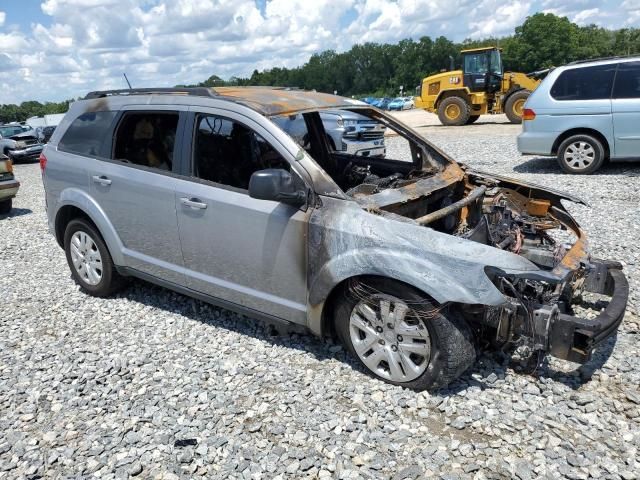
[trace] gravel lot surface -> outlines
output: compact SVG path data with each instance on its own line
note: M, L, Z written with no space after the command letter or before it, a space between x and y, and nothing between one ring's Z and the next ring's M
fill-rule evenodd
M261 323L138 281L114 299L97 299L81 293L71 279L64 255L47 229L38 164L15 166L22 185L11 215L0 220L0 478L126 478L133 475L142 478L381 478L637 478L640 467L640 349L639 340L640 234L640 163L609 166L591 177L562 175L554 160L519 156L514 141L520 127L504 124L500 116L466 127L440 128L427 113L405 112L398 114L419 127L420 132L456 158L479 169L510 175L580 195L593 207L568 206L589 234L595 255L623 261L632 289L629 312L616 339L611 339L591 363L583 367L551 359L533 372L503 353L486 354L455 384L438 394L414 393L370 378L346 356L341 347L304 334L276 333Z

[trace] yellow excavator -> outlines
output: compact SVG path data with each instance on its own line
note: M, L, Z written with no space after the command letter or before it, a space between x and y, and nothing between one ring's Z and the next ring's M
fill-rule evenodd
M470 124L476 121L480 115L505 113L511 123L521 123L524 104L528 96L541 83L540 79L548 70L526 74L518 72L503 72L501 50L497 46L462 50L462 70L455 70L451 57L451 70L424 78L417 90L415 106L437 114L442 124L452 126Z

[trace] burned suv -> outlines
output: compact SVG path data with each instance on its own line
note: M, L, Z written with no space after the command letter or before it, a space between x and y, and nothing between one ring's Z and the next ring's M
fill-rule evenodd
M616 331L625 313L628 285L619 263L591 258L584 233L560 202L581 200L543 187L478 172L456 162L402 123L363 102L326 94L284 89L282 88L154 89L94 92L73 104L41 156L49 226L64 251L74 279L89 295L108 296L120 289L131 275L266 321L300 324L316 334L336 336L370 373L388 382L416 389L437 388L448 384L473 364L478 346L516 344L564 359L586 363L596 346ZM383 159L334 150L325 133L321 112L338 109L359 114L385 126L390 133ZM607 307L586 319L575 315L573 307L588 291L611 297ZM303 116L305 130L297 142L279 126L281 119L295 115Z

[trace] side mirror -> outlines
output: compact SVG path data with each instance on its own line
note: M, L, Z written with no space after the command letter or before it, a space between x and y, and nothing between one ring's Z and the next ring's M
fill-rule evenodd
M304 190L298 190L290 173L283 169L267 169L254 172L250 178L249 187L249 197L264 200L278 201L297 206L303 205L306 200L306 194Z

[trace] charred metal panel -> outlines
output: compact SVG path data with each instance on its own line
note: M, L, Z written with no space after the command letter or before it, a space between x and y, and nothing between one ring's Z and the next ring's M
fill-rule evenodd
M332 289L345 279L360 275L378 275L399 280L412 285L428 294L440 303L451 302L500 306L504 301L504 296L493 284L485 273L485 266L492 266L504 271L533 272L539 269L523 257L482 244L453 236L413 223L403 222L363 210L355 202L322 197L322 206L312 211L309 228L309 268L308 272L309 298L309 327L316 333L321 334L321 318L323 305Z
M248 106L260 112L266 116L274 116L323 109L352 107L356 105L367 106L363 102L339 96L316 92L305 91L293 89L283 89L264 87L218 87L213 90L221 97L228 98Z
M460 181L464 178L464 172L457 164L451 164L445 168L442 172L427 178L422 179L403 187L395 189L389 189L376 194L361 198L358 202L366 208L373 209L384 209L394 205L408 202L430 194L435 191L440 190Z

